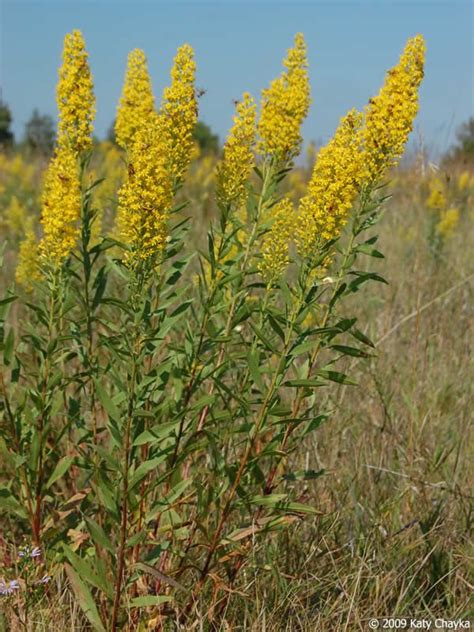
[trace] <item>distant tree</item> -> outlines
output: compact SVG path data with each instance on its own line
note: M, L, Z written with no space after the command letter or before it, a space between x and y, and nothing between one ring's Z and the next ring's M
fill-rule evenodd
M107 130L106 140L113 143L116 143L115 128L115 122L116 124L115 118L110 125L108 131Z
M471 117L470 119L462 124L458 130L456 135L457 141L456 143L446 157L448 161L456 161L461 160L465 162L474 162L474 117Z
M47 155L51 153L54 147L55 139L55 125L53 119L48 115L39 113L35 108L30 119L25 126L25 142L31 149L44 155Z
M0 99L0 146L9 146L13 144L14 137L12 132L10 128L12 121L12 117L10 109L8 105L4 101Z
M219 137L213 133L211 129L205 122L199 121L196 126L194 132L194 138L198 144L202 153L218 153L219 149Z

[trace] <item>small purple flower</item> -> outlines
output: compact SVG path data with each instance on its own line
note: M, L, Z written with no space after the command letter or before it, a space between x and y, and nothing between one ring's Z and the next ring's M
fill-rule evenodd
M38 557L41 555L41 551L40 547L34 547L34 548L31 552L31 557L34 558Z
M41 578L41 579L36 582L36 584L47 584L51 580L51 576L45 575Z
M17 580L11 580L8 584L4 581L0 579L0 595L4 596L8 596L12 594L13 594L14 590L18 590L19 588L19 584Z
M35 547L32 549L27 545L20 549L18 554L19 558L29 557L34 558L39 557L41 554L41 548L39 547Z

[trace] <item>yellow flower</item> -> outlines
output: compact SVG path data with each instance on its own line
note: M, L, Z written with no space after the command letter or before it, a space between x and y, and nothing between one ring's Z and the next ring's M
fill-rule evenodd
M430 181L429 186L429 196L426 202L428 209L433 210L441 210L446 207L447 203L445 192L445 185L441 179L436 177Z
M165 244L167 218L173 199L173 185L168 163L167 138L162 127L163 119L155 116L146 127L141 127L137 130L132 148L129 154L130 160L128 178L119 191L118 226L122 240L131 248L126 257L126 261L130 268L136 268L143 264L152 264L161 253Z
M255 163L253 148L256 132L256 105L250 94L244 93L242 101L237 104L234 119L234 124L225 143L223 151L223 158L217 169L217 197L224 204L233 203L238 209L245 204L247 196L246 185Z
M465 170L459 175L457 185L458 183L458 188L461 192L469 188L470 180L471 176L469 171Z
M271 227L264 239L261 252L262 258L258 266L260 272L268 281L279 277L285 270L289 263L289 244L293 235L295 219L295 214L292 202L288 198L284 198L271 208Z
M460 213L458 208L453 207L441 212L441 218L439 222L436 227L436 231L441 237L446 238L451 237L459 221L460 217Z
M366 109L366 120L364 132L364 139L368 176L370 181L375 182L385 175L386 170L397 163L402 154L418 110L418 89L423 77L425 49L425 42L420 34L408 41L397 65L388 71L385 82L378 95L371 99Z
M129 53L127 67L123 89L118 108L115 126L116 139L118 144L125 148L130 146L137 131L141 125L145 125L155 111L155 105L151 82L148 71L146 57L143 51L138 48Z
M26 224L24 240L20 243L18 261L15 276L17 282L24 287L27 291L31 291L33 281L40 280L41 276L39 266L38 246L33 228L33 222L32 218L28 218Z
M167 139L168 145L169 167L177 183L181 181L190 161L194 145L193 135L197 120L197 105L194 82L196 66L194 60L194 53L192 47L186 44L178 48L171 74L172 84L164 90L162 106L160 112L160 117L164 120L161 124Z
M43 228L43 238L40 244L40 252L45 259L55 266L60 265L73 249L79 232L78 223L81 211L81 194L77 160L71 148L64 146L58 147L46 173L42 198L42 212L41 221Z
M260 140L258 150L262 155L272 157L279 161L285 162L298 155L302 141L300 131L301 125L308 112L310 101L310 90L307 65L306 45L302 34L298 33L295 37L295 44L293 48L289 49L287 58L283 62L286 70L265 89L262 94L262 109L258 129Z
M26 216L26 210L24 206L19 202L18 198L14 195L11 199L9 205L7 206L5 214L7 223L10 229L14 235L20 235L23 233Z
M59 112L58 135L58 144L62 146L68 145L76 155L92 146L93 121L95 113L95 101L92 78L88 64L88 58L82 33L78 29L65 36L62 59L63 63L59 71L59 80L57 88L57 103Z
M338 237L347 219L364 177L365 171L361 149L361 129L363 116L355 110L351 110L341 121L334 136L327 145L319 150L306 194L300 201L295 232L295 238L300 254L305 257L312 256L319 244Z

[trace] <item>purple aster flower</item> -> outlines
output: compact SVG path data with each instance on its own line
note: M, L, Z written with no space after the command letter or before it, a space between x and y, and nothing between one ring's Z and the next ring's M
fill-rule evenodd
M41 551L40 547L34 547L34 548L31 552L31 557L34 558L38 557L41 555Z
M14 590L18 590L19 588L19 584L17 580L12 580L7 584L5 581L1 580L0 583L0 595L4 596L8 596L12 594L13 594Z

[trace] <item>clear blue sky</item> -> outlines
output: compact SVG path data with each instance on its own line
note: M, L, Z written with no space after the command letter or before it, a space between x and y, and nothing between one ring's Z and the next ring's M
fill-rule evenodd
M163 86L168 83L170 66L177 46L188 41L195 49L198 66L197 86L207 89L200 101L200 115L222 138L230 124L233 110L232 101L247 90L256 96L281 69L281 61L296 32L303 31L308 44L313 103L304 130L305 140L326 140L332 133L340 116L352 107L361 108L378 89L388 68L395 64L407 38L419 32L426 37L428 49L425 81L421 92L421 108L414 137L421 137L434 152L444 150L453 139L455 129L473 113L473 5L470 0L367 0L284 2L275 0L245 1L222 1L64 0L0 0L1 39L0 76L3 97L13 110L15 134L20 136L33 108L55 116L55 87L63 37L70 29L79 28L84 33L94 77L98 106L96 129L98 136L103 136L113 119L122 84L127 54L130 49L138 47L145 49L158 103Z

